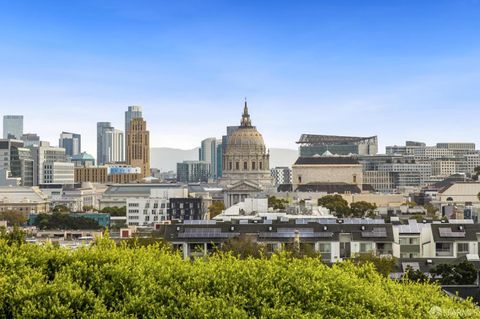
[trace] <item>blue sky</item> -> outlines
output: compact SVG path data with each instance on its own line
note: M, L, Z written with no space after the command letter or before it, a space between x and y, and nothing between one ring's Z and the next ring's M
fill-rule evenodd
M222 135L227 125L239 123L244 97L248 98L253 122L259 129L269 147L297 148L295 142L302 133L350 135L378 135L382 152L385 145L403 143L407 138L432 143L444 141L471 141L480 144L478 124L480 116L480 2L472 0L306 1L101 1L52 1L0 0L0 114L25 114L25 131L34 132L56 144L61 130L82 133L84 149L95 155L96 121L109 121L123 130L123 116L127 105L142 105L151 133L151 146L193 148L205 137Z

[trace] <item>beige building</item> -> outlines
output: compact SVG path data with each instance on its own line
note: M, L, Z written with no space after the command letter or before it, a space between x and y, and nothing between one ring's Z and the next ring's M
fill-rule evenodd
M463 204L467 202L476 203L480 202L478 195L480 192L480 182L457 182L450 185L439 191L436 197L436 200L441 203L458 203Z
M435 176L447 177L452 175L456 173L456 161L452 160L434 160L436 161L431 161L432 171L432 175Z
M242 201L246 198L251 197L267 188L272 187L273 183L273 179L270 172L269 161L269 156L262 136L252 124L248 110L246 101L241 121L241 125L228 137L225 152L223 155L223 164L222 177L219 182L226 187L225 198L225 204L228 207Z
M142 177L146 177L150 176L150 153L149 132L147 129L146 121L141 118L135 118L130 121L130 128L127 133L127 138L126 136L127 144L126 148L127 152L127 164L136 167L140 167L141 171Z
M75 167L75 182L78 183L86 182L106 184L107 183L123 184L135 182L140 180L144 177L140 172L122 173L109 173L109 166L101 166L99 167ZM129 167L124 167L127 169Z
M299 157L292 167L292 172L293 190L295 191L300 185L333 183L338 184L346 184L355 185L362 189L363 181L363 167L354 157L330 156L318 156L314 157Z
M47 196L43 193L42 193L38 187L0 187L0 211L8 211L12 210L17 211L31 213L43 213L49 211L49 202Z

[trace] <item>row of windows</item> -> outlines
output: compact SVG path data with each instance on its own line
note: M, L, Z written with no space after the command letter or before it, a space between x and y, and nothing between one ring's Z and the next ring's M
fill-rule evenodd
M240 162L236 161L238 162L235 162L235 168L236 170L240 170ZM248 162L243 162L243 170L248 170ZM251 165L251 169L254 170L256 169L256 162L252 162ZM233 163L231 162L229 162L229 170L233 170ZM262 170L263 168L263 162L259 162L259 169Z

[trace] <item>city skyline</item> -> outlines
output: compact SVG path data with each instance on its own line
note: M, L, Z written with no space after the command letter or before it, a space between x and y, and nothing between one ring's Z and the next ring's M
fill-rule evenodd
M244 95L248 98L252 118L263 134L267 147L297 149L296 141L302 133L363 136L379 135L379 153L388 145L403 144L405 140L419 140L427 143L464 141L479 143L476 119L480 114L477 105L480 95L476 87L480 77L479 42L476 35L480 22L477 18L480 3L473 1L405 1L396 4L368 1L358 4L352 1L313 3L265 2L261 4L250 2L227 4L215 1L161 5L153 2L99 2L88 1L68 5L52 1L0 4L0 66L3 71L0 77L1 115L24 114L24 132L36 134L55 145L62 130L82 134L83 151L96 155L96 123L105 121L120 129L124 126L124 113L128 105L141 105L151 133L151 147L171 147L183 149L197 148L205 137L222 137L227 125L238 125Z

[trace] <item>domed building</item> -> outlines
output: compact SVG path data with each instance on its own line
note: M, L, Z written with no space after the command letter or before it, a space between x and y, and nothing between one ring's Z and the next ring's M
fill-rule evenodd
M223 157L223 165L222 176L220 183L226 186L226 191L227 195L226 202L227 206L235 204L252 195L272 186L272 179L269 166L269 155L262 136L252 124L248 110L246 101L240 125L236 130L227 137L227 143Z

